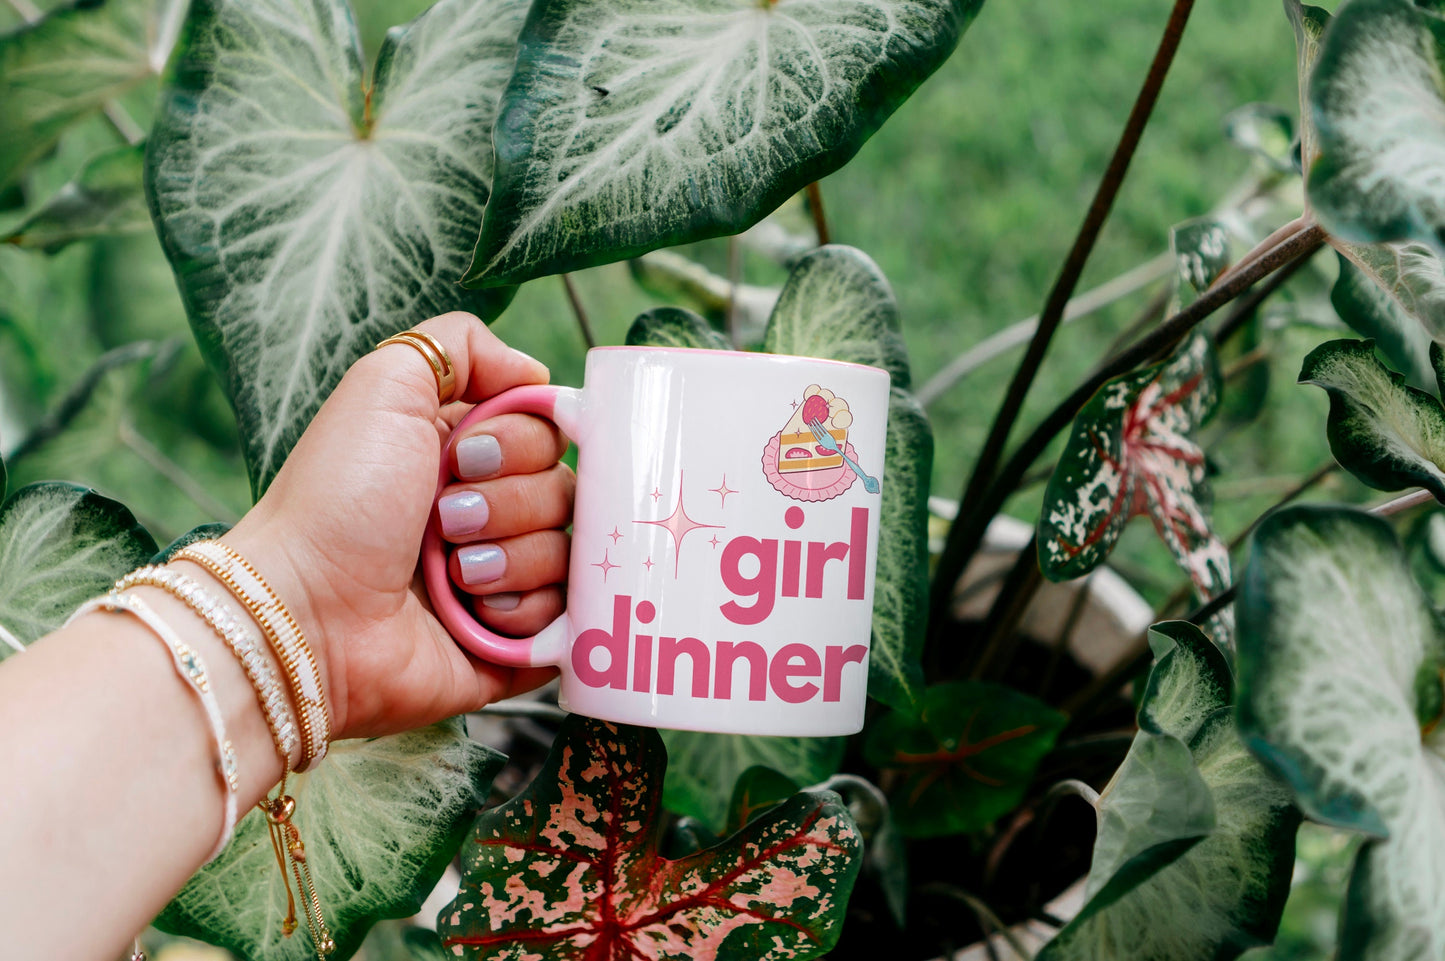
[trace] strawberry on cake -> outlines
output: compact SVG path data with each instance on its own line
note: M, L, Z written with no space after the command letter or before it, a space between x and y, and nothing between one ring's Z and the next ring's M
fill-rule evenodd
M779 436L778 470L783 474L836 468L842 465L842 457L818 445L808 425L817 423L834 438L840 449L846 450L848 431L853 419L846 401L829 390L815 384L805 388L803 403L796 408Z

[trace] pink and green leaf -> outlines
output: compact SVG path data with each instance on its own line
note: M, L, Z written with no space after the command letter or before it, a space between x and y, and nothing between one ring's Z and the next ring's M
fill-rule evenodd
M1205 458L1195 434L1218 404L1220 380L1213 348L1207 337L1195 333L1164 362L1107 382L1076 417L1071 436L1048 485L1039 524L1039 557L1043 573L1053 581L1066 580L1089 573L1108 557L1130 518L1147 515L1202 599L1214 597L1230 583L1230 562L1226 544L1214 533L1209 516Z
M891 797L893 813L903 834L914 837L938 836L981 829L1017 805L1024 795L1040 762L1050 750L1068 718L1043 703L1002 685L966 680L936 685L925 690L922 713L916 718L897 711L879 718L871 727L864 748L867 761L881 769L899 772L901 778Z
M450 953L465 958L505 958L520 961L666 961L740 961L757 958L808 959L833 947L861 860L861 835L838 796L828 791L795 794L718 845L674 860L659 854L662 825L661 790L667 750L654 730L614 725L574 716L565 722L546 764L529 788L505 804L478 817L464 850L462 891L440 916L437 929Z

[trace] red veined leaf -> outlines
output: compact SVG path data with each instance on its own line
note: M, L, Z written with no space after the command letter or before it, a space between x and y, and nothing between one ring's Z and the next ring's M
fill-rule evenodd
M876 767L900 771L902 780L891 796L892 811L903 834L922 838L969 831L985 827L1020 802L1041 759L1050 751L1067 718L1041 702L1002 685L975 681L943 683L925 689L922 713L917 717L894 711L875 720L865 743L865 757Z
M460 957L479 959L609 961L751 961L758 958L809 959L833 947L860 863L861 835L838 796L830 792L800 792L713 847L672 861L659 855L661 792L667 754L658 732L572 716L565 723L543 768L530 787L507 803L480 815L463 850L463 884L458 898L442 912L437 928L445 946Z
M1196 430L1215 411L1221 381L1212 345L1204 334L1195 333L1162 363L1108 381L1076 417L1069 441L1049 482L1039 522L1039 558L1043 573L1054 581L1086 575L1106 559L1130 518L1147 515L1202 599L1210 599L1230 584L1228 548L1210 526L1204 453L1194 438Z

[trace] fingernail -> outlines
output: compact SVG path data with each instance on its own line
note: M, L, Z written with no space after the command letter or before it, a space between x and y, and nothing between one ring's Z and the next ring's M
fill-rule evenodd
M481 602L486 607L501 611L509 611L514 610L519 606L521 599L521 593L505 592L481 596Z
M459 476L466 480L479 480L497 473L502 467L502 454L499 443L493 435L480 434L465 438L456 444L456 454Z
M506 554L497 546L489 544L464 547L457 551L457 555L462 579L465 584L473 586L494 581L500 578L506 570Z
M478 532L485 526L489 518L489 505L481 494L469 491L464 491L444 496L438 500L438 513L441 527L444 535L455 538Z

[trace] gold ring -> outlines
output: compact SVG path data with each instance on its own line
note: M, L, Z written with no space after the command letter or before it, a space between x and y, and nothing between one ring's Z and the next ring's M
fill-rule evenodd
M376 349L393 344L404 344L414 348L426 359L435 377L440 405L446 405L454 399L456 383L454 367L444 347L433 336L412 328L389 337L377 344Z

